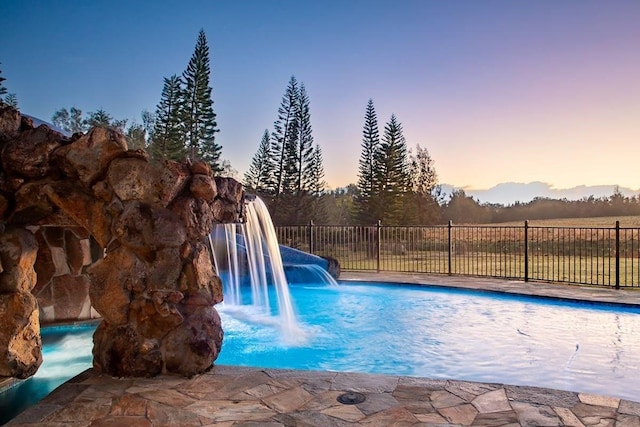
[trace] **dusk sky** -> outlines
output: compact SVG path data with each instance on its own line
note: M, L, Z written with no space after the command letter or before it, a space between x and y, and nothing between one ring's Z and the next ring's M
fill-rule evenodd
M488 188L503 182L546 182L557 188L604 184L640 189L640 1L417 0L209 1L0 0L0 67L9 93L16 93L21 111L49 121L55 110L74 106L86 113L102 108L118 119L140 120L142 110L155 111L162 90L163 78L182 73L192 54L200 28L205 30L210 50L214 108L220 130L216 139L223 147L222 155L243 176L267 127L271 132L281 98L292 74L305 85L310 98L314 140L323 150L326 182L333 188L356 182L367 99L373 98L381 131L393 112L402 124L408 147L425 146L433 157L440 182L470 189Z

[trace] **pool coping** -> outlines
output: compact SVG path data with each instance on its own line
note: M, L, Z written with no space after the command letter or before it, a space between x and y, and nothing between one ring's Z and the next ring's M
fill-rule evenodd
M618 289L579 285L555 284L544 282L528 282L495 278L467 276L457 276L437 275L418 273L342 271L340 280L355 282L393 283L464 289L468 290L494 292L501 293L559 299L563 300L621 305L640 308L640 289L632 289L624 288Z
M98 374L91 369L66 382L39 403L26 410L6 425L31 426L47 424L88 426L115 425L237 425L250 426L319 425L390 425L398 420L405 425L543 425L584 425L599 422L603 425L640 425L640 402L580 392L503 384L389 375L252 368L216 364L210 371L189 379L165 375L149 379L117 379ZM352 282L387 282L503 293L640 307L640 294L637 290L588 287L485 278L386 272L379 273L344 271L339 279ZM364 393L370 401L352 406L336 403L335 396L344 391ZM198 389L198 401L193 400L192 386Z

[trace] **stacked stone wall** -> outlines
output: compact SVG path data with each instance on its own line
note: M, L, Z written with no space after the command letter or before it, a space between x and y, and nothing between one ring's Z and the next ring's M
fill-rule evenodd
M92 307L89 295L90 282L87 271L93 264L103 258L104 252L86 230L79 227L31 227L38 244L38 252L34 267L37 277L37 281L32 293L37 299L39 310L40 325L97 319L101 317Z

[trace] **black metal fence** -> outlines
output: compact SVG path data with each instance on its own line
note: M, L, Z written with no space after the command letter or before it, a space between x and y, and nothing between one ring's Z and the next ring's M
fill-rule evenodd
M391 271L492 277L530 281L539 281L614 287L640 287L640 228L622 228L617 220L614 227L560 227L530 226L526 220L522 226L453 225L429 226L328 226L313 225L275 227L280 243L318 255L337 258L343 270Z

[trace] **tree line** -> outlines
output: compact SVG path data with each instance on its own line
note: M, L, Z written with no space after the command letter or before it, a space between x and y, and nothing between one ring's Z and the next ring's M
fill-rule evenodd
M385 225L422 225L443 224L450 220L456 223L492 223L557 218L640 215L640 196L626 197L616 190L612 196L605 198L588 197L577 201L537 198L528 203L516 203L512 205L481 204L460 189L444 197L439 184L434 162L427 149L417 145L414 153L408 148L401 123L394 113L386 123L381 136L373 100L369 99L365 109L357 183L331 191L326 190L322 151L313 138L311 122L310 99L304 84L292 76L282 97L272 129L265 129L249 168L244 175L244 184L247 191L262 196L276 225L306 224L313 220L319 224L352 225L372 225L380 221ZM55 125L71 133L84 132L94 126L106 126L116 128L125 134L131 148L145 148L154 159L178 160L200 158L210 164L215 174L231 175L235 173L228 161L220 161L221 147L215 141L215 134L219 132L214 111L210 81L209 51L205 34L201 29L187 68L180 74L164 78L161 96L154 113L145 110L141 113L142 123L116 119L101 108L85 115L76 107L58 109L51 118ZM0 69L0 100L17 108L17 95L8 92Z
M401 225L431 225L446 224L449 220L456 224L485 224L532 220L568 218L582 218L628 216L640 215L640 196L626 197L616 190L610 197L586 197L579 200L557 199L538 197L527 203L518 202L508 205L485 203L481 203L461 190L456 190L446 197L440 196L439 202L432 206L434 210L431 214L432 222ZM325 194L325 204L327 211L328 224L337 225L355 225L360 223L356 222L353 215L358 195L358 188L354 183L346 187L337 189ZM362 225L376 225L377 219L370 222ZM387 223L383 225L393 225Z

